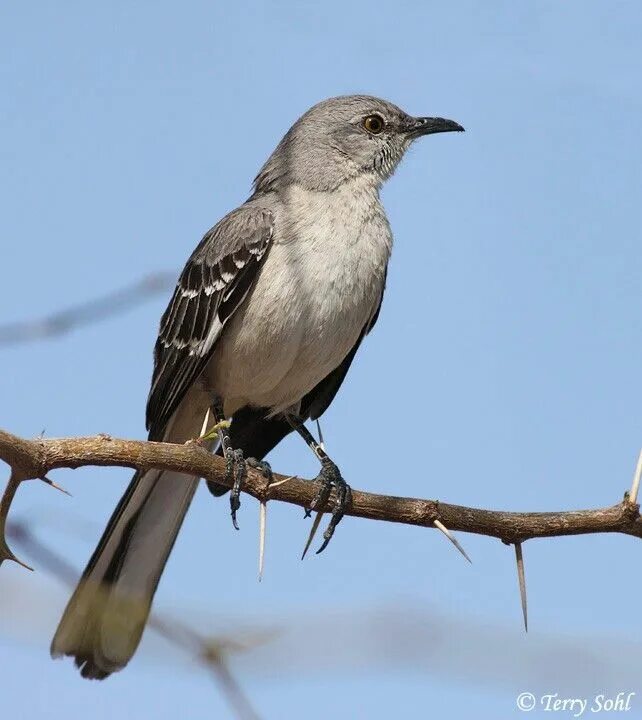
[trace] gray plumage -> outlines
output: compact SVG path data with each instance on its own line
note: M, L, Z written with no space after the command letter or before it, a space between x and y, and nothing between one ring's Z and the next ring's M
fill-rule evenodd
M179 279L175 293L163 317L155 350L155 367L147 409L149 439L182 442L199 435L205 414L214 397L222 399L225 415L232 418L231 436L247 454L263 457L289 430L283 414L317 418L333 399L362 340L376 320L383 294L393 236L378 195L383 182L392 174L412 141L422 134L463 129L455 123L437 118L413 118L388 102L367 95L328 99L307 111L286 134L255 179L253 195L206 234L190 258ZM101 678L123 667L133 655L142 634L157 584L199 480L171 473L138 472L117 508L65 612L52 643L52 655L73 655L85 677Z

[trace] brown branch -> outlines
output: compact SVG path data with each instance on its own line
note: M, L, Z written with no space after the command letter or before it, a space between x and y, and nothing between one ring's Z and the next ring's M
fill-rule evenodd
M609 532L620 533L642 538L642 524L638 505L630 500L627 493L621 502L607 508L556 512L515 512L493 511L444 503L439 501L381 495L354 490L352 504L346 514L356 517L430 527L438 520L450 529L495 537L510 545L534 538ZM209 453L197 441L183 445L117 439L106 436L62 439L24 439L0 430L0 456L20 479L44 478L52 469L91 466L116 466L170 470L204 478L225 485L231 485L225 476L225 464L222 459ZM263 502L276 500L308 508L316 493L316 486L308 481L276 475L271 486L259 472L250 469L243 490ZM5 516L8 511L10 502L3 502Z

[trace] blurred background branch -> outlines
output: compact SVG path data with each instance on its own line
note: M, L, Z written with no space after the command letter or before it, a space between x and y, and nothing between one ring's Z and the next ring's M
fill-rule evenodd
M212 610L212 598L204 598L205 608L173 606L171 612L155 610L150 619L151 631L167 643L155 642L147 633L136 664L139 670L151 663L164 669L175 681L177 670L192 674L193 666L184 664L183 657L194 658L224 686L226 700L235 717L245 720L256 717L237 703L218 675L221 659L235 678L241 675L246 683L289 684L295 679L357 675L379 668L389 678L401 673L406 683L410 676L447 682L462 678L479 689L515 690L527 678L533 691L571 685L576 693L592 693L596 687L637 687L642 645L634 633L580 634L569 628L538 632L525 642L522 635L512 627L476 615L411 604L398 598L392 605L378 606L301 608L300 614L268 607L248 626L247 619ZM34 642L44 646L58 617L54 590L49 586L17 574L4 583L0 601L0 634L26 643ZM69 586L76 582L80 573L35 532L42 528L50 538L51 527L40 528L42 520L32 514L8 523L9 538L40 570ZM62 526L74 535L83 521L73 516L65 516ZM218 631L220 627L233 628L233 638ZM179 619L189 617L189 626Z
M235 716L241 720L258 720L258 716L229 666L227 660L228 655L233 652L246 649L254 644L264 641L264 637L255 637L245 644L232 638L207 636L180 622L176 618L155 612L150 615L148 627L176 647L187 653L205 667L215 680ZM78 581L79 573L60 555L41 542L32 531L28 523L23 521L14 521L7 526L7 535L20 546L41 568L72 589Z
M147 275L133 283L100 297L70 307L40 318L11 322L0 325L0 347L59 337L81 327L94 324L129 311L141 303L157 295L168 292L174 285L177 274L170 272L156 272Z

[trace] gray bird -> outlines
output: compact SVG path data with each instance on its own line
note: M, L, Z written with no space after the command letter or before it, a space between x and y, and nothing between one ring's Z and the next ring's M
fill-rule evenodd
M188 260L161 321L154 356L154 371L147 407L149 440L182 443L203 435L210 417L222 440L217 452L225 457L228 475L235 481L230 500L234 525L247 462L269 475L270 469L262 458L293 430L298 431L320 460L319 488L311 509L325 507L333 487L337 496L321 550L326 546L352 497L338 468L302 424L318 418L332 402L361 343L378 319L393 236L378 193L414 140L427 134L464 130L457 122L435 117L413 117L387 101L368 96L346 96L326 100L312 107L291 127L258 174L251 197L207 232ZM68 604L51 645L52 656L73 655L83 677L101 679L123 668L134 654L141 638L157 585L200 479L171 472L137 471L117 507ZM210 491L219 496L228 489L210 483Z

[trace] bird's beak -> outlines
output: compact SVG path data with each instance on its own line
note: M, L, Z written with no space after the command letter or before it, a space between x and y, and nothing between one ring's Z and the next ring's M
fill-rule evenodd
M438 117L420 117L418 118L411 118L407 132L410 137L414 138L430 134L456 131L463 132L464 128L455 121Z

